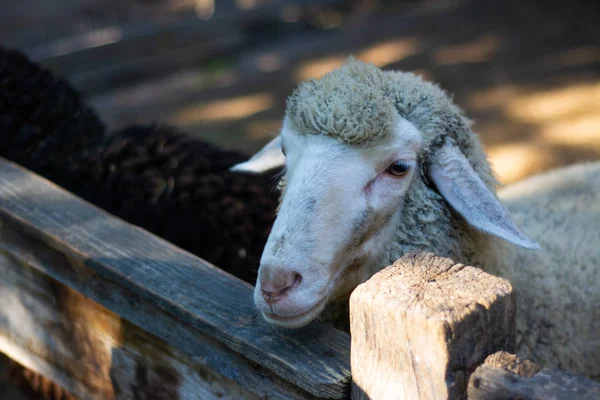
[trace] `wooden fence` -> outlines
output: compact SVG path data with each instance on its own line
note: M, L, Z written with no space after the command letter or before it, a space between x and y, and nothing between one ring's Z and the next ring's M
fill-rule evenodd
M0 158L0 351L27 367L56 382L81 399L201 399L222 398L303 399L326 398L381 399L495 399L600 398L600 383L553 369L545 369L508 354L514 351L515 297L509 282L429 254L410 254L357 288L351 297L351 335L317 323L300 330L288 331L273 328L264 323L253 307L251 286L157 237L116 218L17 165Z

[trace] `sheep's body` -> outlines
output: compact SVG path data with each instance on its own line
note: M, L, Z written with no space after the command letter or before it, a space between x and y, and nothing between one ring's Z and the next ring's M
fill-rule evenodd
M536 360L543 360L545 365L556 365L600 380L600 162L571 166L535 176L500 190L499 195L515 220L532 237L538 240L543 250L534 252L514 247L498 241L495 248L499 253L497 265L490 264L486 267L492 272L505 277L511 281L517 293L517 336L518 350L521 356Z
M593 377L600 374L599 288L600 169L599 164L557 171L505 189L501 192L513 216L508 216L496 199L496 180L477 136L471 129L470 122L442 89L411 74L387 71L351 59L348 63L316 80L304 82L290 97L280 141L287 141L287 171L281 182L282 204L259 269L260 284L255 289L255 302L267 320L293 327L290 316L300 315L296 327L305 322L306 309L316 309L310 300L311 287L289 277L289 269L298 276L306 276L313 286L324 285L344 273L343 282L327 294L331 300L342 291L351 288L410 251L426 251L503 276L512 281L518 297L518 354L550 367L555 366ZM408 169L409 189L401 189L401 184L384 176L376 161L376 154L386 162L390 155L406 164L417 160L417 174ZM260 152L247 163L236 166L236 170L261 171L261 158L272 160L273 154ZM413 130L407 125L406 121L419 131L423 143L415 154L403 146ZM329 250L321 244L328 236L310 237L323 230L324 219L338 240L328 242ZM357 188L344 181L345 174L330 172L344 167L353 161L352 176ZM384 243L380 258L374 254L371 237ZM541 245L541 250L512 223L511 218ZM369 201L376 179L380 188L373 206ZM284 282L283 294L273 301L279 282ZM299 229L309 238L296 240ZM340 261L346 254L353 254L351 258Z
M102 142L105 131L103 124L93 110L83 103L78 94L69 83L30 61L19 51L5 49L0 46L0 155L18 163L50 179L60 175L60 172L78 152Z
M136 125L113 134L101 144L88 150L72 161L56 180L64 187L114 215L143 228L208 261L243 280L254 284L259 258L276 214L277 195L273 188L274 184L268 177L234 174L227 169L232 165L244 159L245 155L236 151L225 150L199 139L191 137L166 126Z
M240 175L230 172L227 168L247 157L240 152L225 150L200 139L191 137L166 126L137 125L106 136L105 128L95 112L85 104L70 84L30 60L20 52L0 47L0 156L16 162L54 182L86 200L187 250L250 283L255 283L257 263L273 222L277 201L273 183L268 177Z

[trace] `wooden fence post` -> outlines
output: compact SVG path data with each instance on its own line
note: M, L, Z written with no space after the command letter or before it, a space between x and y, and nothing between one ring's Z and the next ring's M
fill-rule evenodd
M457 399L466 398L469 375L489 355L500 350L515 351L515 311L516 301L510 282L486 273L479 269L455 263L451 260L428 253L413 253L405 256L357 287L350 298L351 328L351 364L353 380L352 399L385 399Z
M546 400L591 400L600 399L600 382L596 382L585 377L574 375L566 371L562 371L555 368L544 368L527 360L521 360L515 355L504 352L498 352L486 358L485 363L478 367L469 379L468 394L470 400L490 400L513 399Z

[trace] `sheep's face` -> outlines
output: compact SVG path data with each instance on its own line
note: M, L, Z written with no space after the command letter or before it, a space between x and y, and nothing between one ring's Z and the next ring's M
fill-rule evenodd
M360 99L370 99L368 90L350 95L351 104L334 102L330 90L343 97L344 90L353 90L353 81L346 85L335 80L333 85L325 85L320 96L314 95L321 102L306 109L301 107L303 101L311 102L316 83L307 86L308 94L298 97L291 111L296 117L291 124L286 113L281 134L246 162L234 166L232 170L257 173L285 165L284 189L278 214L262 256L254 296L255 304L266 320L274 324L292 328L304 325L319 315L329 301L337 297L345 297L360 283L390 261L382 258L393 237L402 233L402 242L412 247L411 239L427 239L418 247L441 252L448 250L439 247L455 224L449 220L438 220L438 214L460 216L477 231L494 235L526 248L537 249L539 245L524 235L513 222L490 188L476 171L456 140L438 126L439 133L427 131L427 138L411 123L393 110L382 114L372 107L365 107L368 113L356 119L344 111L361 112ZM348 141L348 131L354 139L362 137L355 125L372 114L372 121L385 117L385 124L368 124L377 135L367 137L366 142ZM435 192L435 205L427 201L433 197L418 197ZM472 149L478 146L474 140L461 146ZM448 121L455 128L460 119L458 115ZM296 131L298 118L303 122L301 132ZM425 199L421 206L413 201L417 197ZM426 233L420 232L426 225L431 227ZM322 127L332 130L316 133ZM423 164L417 167L417 155Z
M255 304L268 322L285 327L296 327L304 325L319 315L328 301L336 297L346 295L358 284L367 279L370 273L369 268L380 261L383 246L401 213L404 197L418 173L416 160L421 144L421 136L418 130L406 120L398 117L398 122L388 139L371 148L355 148L325 135L300 135L284 123L281 135L281 147L285 155L285 187L279 211L261 259L258 278L254 294Z

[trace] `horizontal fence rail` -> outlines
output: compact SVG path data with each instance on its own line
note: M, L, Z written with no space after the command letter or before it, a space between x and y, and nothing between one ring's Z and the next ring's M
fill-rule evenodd
M119 398L115 382L120 388L140 385L139 374L147 386L152 378L169 387L162 379L170 379L175 391L189 390L188 371L199 381L217 382L217 386L229 387L228 382L234 383L238 391L246 391L263 398L344 398L349 394L350 374L350 335L321 324L315 324L301 331L288 332L271 327L261 320L253 307L251 286L198 258L147 232L118 219L17 165L0 159L0 263L2 275L11 278L0 282L3 300L12 305L0 308L0 350L24 365L51 376L86 398L105 398L109 392ZM66 357L73 365L60 365L62 357ZM129 380L121 369L133 371Z

